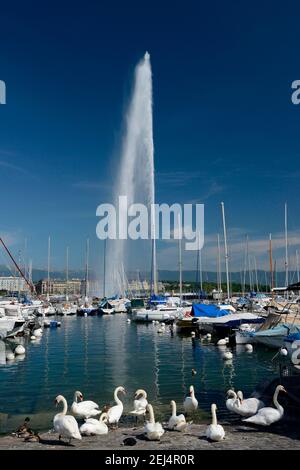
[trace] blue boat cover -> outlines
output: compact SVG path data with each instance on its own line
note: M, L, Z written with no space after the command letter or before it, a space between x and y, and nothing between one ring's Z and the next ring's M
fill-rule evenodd
M162 296L154 295L155 294L151 295L150 300L150 305L151 303L160 304L165 304L166 302L166 298Z
M288 342L293 342L297 340L300 340L300 333L291 333L293 334L289 334L286 338L283 339Z
M191 311L192 316L199 317L205 317L216 318L230 314L231 312L225 309L221 309L216 305L197 304L193 304L192 309L192 313Z

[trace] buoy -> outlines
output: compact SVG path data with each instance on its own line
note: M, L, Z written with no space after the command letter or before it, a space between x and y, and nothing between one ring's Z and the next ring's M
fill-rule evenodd
M217 345L222 346L227 344L225 339L220 339L217 343Z
M233 354L229 351L225 351L227 352L224 352L223 357L224 360L229 360L233 358Z
M57 322L57 327L60 327L61 326L61 322Z
M131 320L129 319L127 319L127 323L131 323Z
M36 336L33 335L29 338L33 341L36 340Z
M156 322L155 320L152 320L152 323L153 325L157 323Z
M191 333L192 338L193 337L197 336L196 335L196 334L193 330Z
M161 326L163 326L164 328L165 324L164 321L163 323L162 321Z
M207 333L205 337L207 340L210 340L212 336L210 333Z
M18 345L15 349L14 353L17 355L21 355L25 354L26 350L25 349L22 345Z
M229 342L229 338L227 337L223 338L225 339L227 345Z
M157 330L157 333L161 333L160 334L164 332L164 329L160 328Z
M15 356L13 352L8 352L7 351L6 356L7 361L11 361L15 359Z
M87 317L88 316L87 312L84 312L84 317Z
M253 347L252 344L247 344L246 343L245 348L247 352L252 352L253 351Z
M280 353L282 356L286 356L288 355L288 351L285 347L281 347L280 352Z

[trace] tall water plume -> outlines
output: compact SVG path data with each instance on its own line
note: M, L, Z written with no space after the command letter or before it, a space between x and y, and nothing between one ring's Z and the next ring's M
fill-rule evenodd
M122 145L118 175L114 183L114 201L117 208L119 196L127 196L128 205L135 203L143 203L149 207L155 200L154 175L153 119L152 114L152 76L150 56L147 51L143 58L137 65L135 69L133 90L125 118L125 130ZM108 293L120 292L120 285L124 287L124 273L128 267L128 260L131 259L131 268L138 255L137 248L142 246L142 242L117 239L109 242L107 270L107 281ZM155 244L147 239L148 248L147 252L150 253L152 244L152 265L156 266ZM153 282L156 286L156 269L153 269ZM155 231L154 219L147 222L152 225L152 230ZM144 267L149 270L149 265ZM144 254L144 259L148 258Z

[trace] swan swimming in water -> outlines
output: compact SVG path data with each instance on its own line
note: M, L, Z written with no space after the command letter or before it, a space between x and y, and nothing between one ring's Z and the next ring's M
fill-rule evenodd
M159 422L155 422L155 420L153 408L151 404L147 404L147 410L149 413L149 420L146 424L144 428L144 432L148 440L160 440L160 437L164 434L164 430L162 426Z
M63 401L63 411L55 415L53 422L54 427L55 431L59 434L59 441L63 437L69 439L69 445L72 438L81 440L82 438L78 426L76 419L70 415L66 415L67 411L67 401L62 395L58 395L55 400L56 405Z
M135 399L133 403L134 405L134 410L129 413L135 415L137 420L138 415L139 416L145 416L148 403L147 399L147 395L146 391L142 389L138 389L135 393Z
M275 390L273 397L273 402L276 408L270 407L265 407L258 410L257 414L248 418L244 419L243 418L243 422L253 423L259 425L268 426L280 420L284 416L284 411L283 407L279 404L278 400L278 396L280 391L287 393L285 389L282 385L278 385Z
M195 397L194 388L192 384L189 389L189 396L186 397L183 404L184 408L184 411L187 413L191 413L197 409L198 407L198 402L196 398Z
M99 420L92 418L86 419L84 424L80 427L80 432L81 434L90 436L91 435L100 435L107 434L108 432L108 428L106 424L105 425L105 421L107 421L107 413L102 413L99 419Z
M171 430L179 431L183 431L186 429L187 425L185 417L183 414L177 415L176 414L176 403L173 399L170 403L171 404L172 414L168 422L168 429Z
M97 415L101 414L101 410L99 408L98 404L92 401L88 400L83 401L83 396L81 392L77 390L74 394L74 399L71 408L72 413L76 416L80 418L86 419L97 416ZM77 400L79 398L80 402L78 404Z
M119 386L115 389L114 394L114 399L116 403L117 404L108 409L107 414L107 419L109 424L113 424L117 426L123 412L123 404L121 400L119 399L118 394L120 392L124 394L126 394L125 388L121 386Z
M223 440L225 436L225 432L223 427L222 426L217 424L217 420L216 411L217 407L216 404L212 404L211 407L212 420L212 424L211 424L207 427L206 434L207 439L214 441L219 441Z

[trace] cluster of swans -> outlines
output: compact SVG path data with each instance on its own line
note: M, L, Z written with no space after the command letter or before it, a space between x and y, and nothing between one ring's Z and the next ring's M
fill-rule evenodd
M66 399L61 395L56 396L55 404L63 403L63 411L55 415L53 422L54 429L59 435L59 439L63 438L72 439L82 439L82 435L102 435L108 433L108 426L117 427L123 413L124 407L119 394L126 394L125 387L119 386L114 391L115 405L111 407L106 405L103 410L100 410L98 404L89 400L83 400L83 394L79 391L75 392L71 410L74 415L67 415L68 407ZM226 404L227 409L242 416L243 421L265 426L271 425L282 418L284 413L283 407L278 402L279 392L287 392L282 385L278 385L273 396L274 407L266 407L262 401L254 397L245 400L241 391L228 390ZM133 410L129 413L137 418L141 417L146 418L147 412L149 417L144 426L144 434L148 440L159 440L166 431L161 423L155 420L154 410L152 405L148 403L146 390L138 389L135 393L133 404ZM166 426L166 430L184 432L188 425L185 417L198 409L198 401L195 396L194 386L190 385L189 394L184 400L183 405L185 414L177 414L176 401L170 400L171 414ZM216 404L211 404L212 423L207 427L206 436L210 441L221 441L225 436L224 428L217 423ZM75 417L85 422L79 427Z
M275 407L266 407L264 403L257 398L253 397L244 400L243 393L240 391L236 392L232 390L227 391L228 398L226 401L226 405L227 409L244 417L243 422L246 422L264 426L268 426L280 420L284 414L284 410L278 401L278 396L281 391L287 393L285 389L282 385L278 385L275 390L273 397L273 403Z

